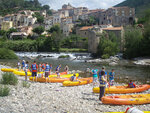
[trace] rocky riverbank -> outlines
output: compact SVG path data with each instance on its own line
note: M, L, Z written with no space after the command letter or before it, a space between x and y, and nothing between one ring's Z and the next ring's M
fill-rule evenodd
M24 79L24 77L19 77L18 75L19 83L17 86L9 86L11 89L10 95L6 97L0 97L0 113L67 113L65 112L74 113L95 113L106 112L121 111L125 111L126 108L132 106L123 106L105 105L101 103L98 99L99 94L93 94L92 91L92 84L85 85L81 86L71 87L63 87L61 83L41 83L29 82L31 87L27 88L22 87L22 83ZM142 110L146 111L150 110L150 104L146 104L148 105L140 105L134 106ZM146 91L142 93L150 93L150 90ZM4 66L0 66L0 68L6 67ZM0 72L0 77L2 73L3 72ZM116 83L116 85L120 85L118 84Z

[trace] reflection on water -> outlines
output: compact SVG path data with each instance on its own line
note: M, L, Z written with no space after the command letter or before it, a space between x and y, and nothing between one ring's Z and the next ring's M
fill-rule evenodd
M112 70L110 69L115 69L116 77L120 81L124 82L127 77L130 79L137 80L141 82L146 83L146 81L150 81L150 67L142 66L137 66L130 63L126 63L129 61L120 61L118 66L113 66L105 65L107 72L109 72ZM100 70L103 65L102 64L98 64L88 63L77 61L73 61L65 59L61 59L45 58L38 58L34 60L38 61L37 62L37 63L44 62L48 62L48 63L53 65L53 70L55 70L56 66L60 64L62 64L62 68L61 71L63 71L65 65L68 65L70 70L79 70L83 71L87 68L94 69L98 69ZM1 64L7 65L11 66L16 67L17 63L17 60L0 60ZM24 58L26 59L24 60L28 60L30 63L28 64L32 64L33 60L33 59ZM86 76L84 75L83 75L81 76Z

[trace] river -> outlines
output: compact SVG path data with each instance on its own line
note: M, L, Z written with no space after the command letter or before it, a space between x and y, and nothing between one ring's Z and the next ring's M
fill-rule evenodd
M140 66L134 65L131 61L127 60L120 60L118 65L114 66L106 65L108 64L92 63L87 63L83 61L91 58L89 53L16 53L20 58L21 60L24 59L29 61L30 63L30 64L35 60L38 62L36 63L44 62L48 62L48 63L53 65L53 71L57 65L62 64L62 72L65 65L68 65L70 70L79 70L84 71L88 68L93 69L98 69L100 70L102 66L105 66L108 73L109 71L110 73L111 69L115 69L116 76L116 80L119 82L128 82L129 80L130 79L144 83L148 83L146 82L150 81L150 67L148 66ZM11 66L16 67L18 61L16 60L0 60L1 65L2 64ZM59 59L57 58L61 55L68 55L71 57L68 59ZM87 76L82 74L81 76ZM130 78L129 79L125 79L128 78ZM39 56L41 57L38 57Z

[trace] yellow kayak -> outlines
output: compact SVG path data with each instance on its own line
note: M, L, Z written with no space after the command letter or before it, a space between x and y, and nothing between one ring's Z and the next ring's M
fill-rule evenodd
M1 68L1 71L6 72L12 72L17 70L19 69L9 68Z
M102 112L105 113L126 113L124 112ZM145 113L150 113L150 111L142 111Z
M63 82L63 86L75 86L88 84L92 82L93 80L93 78L91 77L87 78L81 78L76 80L78 81L65 81Z
M23 71L14 71L13 73L16 75L25 76L25 72ZM27 72L27 76L31 76L33 74L31 72Z
M149 89L150 87L150 85L146 84L142 85L137 85L137 87L135 88L127 88L127 86L110 86L108 89L107 87L105 91L107 92L105 93L118 94L122 94L131 93L142 92ZM99 93L100 90L99 87L94 87L93 90L94 93Z
M73 76L73 74L67 74L63 75L60 75L60 77L65 78L71 78L69 77ZM57 77L57 75L55 74L53 75L49 75L49 78L53 77ZM74 74L76 75L77 78L79 75L79 73Z

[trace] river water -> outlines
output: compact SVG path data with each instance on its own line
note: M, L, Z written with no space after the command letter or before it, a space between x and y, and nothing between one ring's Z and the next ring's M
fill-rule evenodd
M84 62L85 60L90 59L91 59L90 54L86 53L16 53L20 58L21 60L24 59L29 61L30 63L30 64L35 60L38 62L36 63L44 62L48 62L48 63L53 65L53 70L55 70L56 66L60 64L62 65L62 70L60 71L63 71L65 65L68 65L70 70L76 70L85 71L87 68L92 69L97 69L101 70L101 67L104 66L106 67L106 71L109 72L112 70L110 69L115 69L116 76L116 80L119 82L128 82L129 80L130 79L144 83L148 83L146 82L150 81L150 67L146 66L140 66L134 65L131 61L127 60L120 60L118 65L114 66L111 66L107 64L93 63L88 63ZM16 60L0 60L0 63L4 65L8 65L11 66L16 67L18 61ZM68 59L58 59L59 55L60 57L62 55L68 55L71 57ZM87 76L83 74L81 76L85 77ZM128 77L129 79L127 79Z

